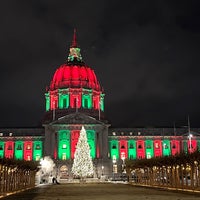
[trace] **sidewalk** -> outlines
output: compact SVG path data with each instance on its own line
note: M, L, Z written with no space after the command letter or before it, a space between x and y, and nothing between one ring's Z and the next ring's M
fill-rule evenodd
M200 195L200 190L185 189L183 188L175 188L160 186L153 186L142 184L139 185L131 182L128 184L138 187L143 187L150 188L154 189L152 188L159 189L168 191L172 191L183 192L193 194L195 193Z

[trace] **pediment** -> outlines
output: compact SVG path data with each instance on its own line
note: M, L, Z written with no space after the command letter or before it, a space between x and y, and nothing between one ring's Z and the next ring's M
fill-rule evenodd
M66 115L62 117L57 119L56 121L50 123L53 125L62 124L102 124L100 125L105 124L100 121L99 121L92 117L81 113L71 113L73 114Z

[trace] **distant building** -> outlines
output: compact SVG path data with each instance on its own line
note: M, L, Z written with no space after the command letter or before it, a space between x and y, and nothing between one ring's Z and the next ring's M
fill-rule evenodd
M67 178L71 176L71 169L77 142L82 125L85 127L93 161L96 169L95 176L98 177L102 175L106 175L110 176L122 173L122 166L126 158L133 159L139 159L175 155L181 152L192 152L200 147L200 128L193 128L190 132L188 128L177 128L176 131L172 128L109 128L111 124L109 124L104 115L104 99L105 95L102 87L99 83L94 71L84 63L76 39L76 33L74 33L73 39L70 48L69 55L65 63L58 67L49 86L45 94L46 104L46 111L43 118L41 128L8 128L0 129L0 157L13 158L23 160L39 160L45 156L50 156L55 160L58 174L61 178Z

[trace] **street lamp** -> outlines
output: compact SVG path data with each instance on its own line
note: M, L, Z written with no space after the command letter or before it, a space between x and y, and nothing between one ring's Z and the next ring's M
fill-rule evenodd
M191 149L192 147L192 138L193 136L190 132L188 137L189 141L189 146L190 152L193 150Z
M104 166L102 164L102 177L104 174Z
M190 153L192 150L191 147L192 149L191 140L193 136L190 131L190 120L188 115L188 132L189 146Z

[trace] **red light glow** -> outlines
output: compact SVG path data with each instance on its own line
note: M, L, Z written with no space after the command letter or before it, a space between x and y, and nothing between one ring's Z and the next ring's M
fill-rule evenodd
M24 160L29 160L27 161L32 160L33 142L31 141L25 141L24 144Z
M14 142L12 141L7 141L5 144L5 157L8 158L13 158L14 150Z
M155 140L154 143L154 156L157 157L161 157L162 155L162 141L160 140Z
M57 69L53 77L52 81L50 85L50 90L54 90L62 88L70 88L77 87L81 88L82 87L97 90L95 91L100 91L100 86L98 82L95 74L93 70L90 68L86 66L75 66L77 65L70 66L66 64L63 64Z

